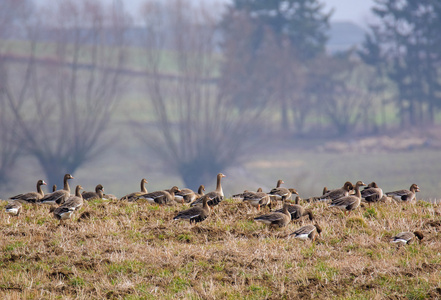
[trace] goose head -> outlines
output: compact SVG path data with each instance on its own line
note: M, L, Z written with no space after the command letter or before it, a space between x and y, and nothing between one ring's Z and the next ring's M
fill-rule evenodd
M416 192L420 192L420 190L417 184L416 185L415 183L411 185L410 190Z
M38 180L37 185L39 186L43 185L47 185L47 183L43 180Z
M297 189L291 188L288 190L293 194L299 195L297 191L295 190Z

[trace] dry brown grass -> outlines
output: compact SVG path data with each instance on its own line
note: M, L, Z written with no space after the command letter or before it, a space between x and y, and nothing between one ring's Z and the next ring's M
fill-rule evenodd
M173 298L196 299L251 299L334 298L367 299L400 298L417 299L441 297L441 246L440 237L441 219L439 206L420 201L413 205L396 205L392 203L380 203L371 207L360 207L349 218L322 203L310 205L323 229L322 234L315 243L286 238L288 234L309 221L293 222L281 230L271 230L263 225L252 221L258 212L242 203L226 200L220 204L206 221L196 225L171 219L183 206L162 207L152 206L147 203L109 202L99 201L88 203L63 227L48 212L48 206L26 206L24 214L7 224L4 217L1 221L1 250L0 295L1 299L52 299L61 297L67 299L138 299L169 299ZM426 236L422 242L402 247L389 243L389 238L399 231L422 229Z

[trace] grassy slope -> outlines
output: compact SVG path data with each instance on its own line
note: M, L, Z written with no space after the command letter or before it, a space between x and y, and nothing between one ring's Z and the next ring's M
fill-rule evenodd
M371 208L360 208L350 217L346 218L322 204L315 204L311 207L324 231L316 243L298 241L285 237L303 222L292 223L282 230L269 230L264 226L252 221L257 212L241 203L225 200L206 221L196 226L172 221L173 216L182 209L181 205L169 207L152 206L146 203L105 202L99 201L86 204L66 226L58 226L47 206L27 207L23 215L7 224L5 218L1 219L0 295L2 299L29 298L118 298L133 299L138 298L235 299L239 298L254 299L270 298L275 299L300 297L307 298L346 298L350 299L397 298L421 299L425 297L441 297L441 244L440 239L441 207L421 201L413 205L397 205L393 203L379 203ZM426 236L423 242L399 248L388 241L391 236L401 231L414 230L421 227Z

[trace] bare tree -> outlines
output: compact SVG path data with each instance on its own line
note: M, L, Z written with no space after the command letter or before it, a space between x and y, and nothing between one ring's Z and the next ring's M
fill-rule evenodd
M144 130L141 135L147 146L152 147L169 167L180 175L187 186L195 187L214 178L220 172L238 161L244 149L250 142L249 137L261 120L262 107L251 106L241 109L231 106L232 94L218 85L219 62L222 58L216 48L216 18L203 5L196 7L189 7L187 2L179 0L169 1L170 7L149 3L145 7L144 15L146 34L145 54L147 63L146 68L151 75L146 81L150 100L155 113L157 128L147 134ZM165 30L170 40L163 39ZM162 24L157 19L171 21ZM168 71L165 66L173 66ZM168 15L164 16L165 11Z
M15 140L15 136L14 129L16 124L15 119L9 112L6 100L3 96L5 87L4 84L7 80L7 75L4 68L3 62L3 58L0 54L0 185L4 185L8 181L9 177L14 165L18 158L21 153L17 141Z
M111 114L117 102L120 88L120 69L123 62L125 49L123 35L127 20L123 12L101 5L97 2L65 0L58 2L39 14L40 21L26 24L25 29L28 35L28 58L17 60L14 56L10 57L8 68L8 82L4 82L3 95L7 100L17 124L17 133L20 138L21 147L37 159L50 183L57 183L65 173L74 173L76 169L102 151L106 146L103 142L103 135L109 123Z

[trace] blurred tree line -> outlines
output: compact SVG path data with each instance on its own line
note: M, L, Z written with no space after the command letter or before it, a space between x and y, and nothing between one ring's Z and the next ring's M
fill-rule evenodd
M128 63L128 45L142 49L138 65L144 72L146 107L154 108L154 129L145 127L143 122L134 123L136 136L148 147L154 150L167 166L182 177L185 185L193 188L214 178L218 172L238 163L255 148L272 146L275 136L291 139L302 137L334 137L358 134L375 134L399 127L422 126L435 123L440 106L440 39L441 5L438 1L396 0L377 0L373 10L377 20L371 25L362 48L332 54L325 52L331 11L326 11L321 0L234 0L229 5L193 4L183 0L156 1L146 0L136 16L129 16L119 0L108 6L91 1L62 0L40 9L30 0L3 0L0 11L0 143L0 183L4 183L19 156L25 154L36 158L51 183L60 181L63 174L84 166L108 145L103 137L109 127L111 116L120 101L124 99L123 81L130 79L131 67ZM11 35L27 41L24 49L11 49ZM164 65L173 66L173 71L164 71ZM135 25L132 21L134 17L142 18Z

